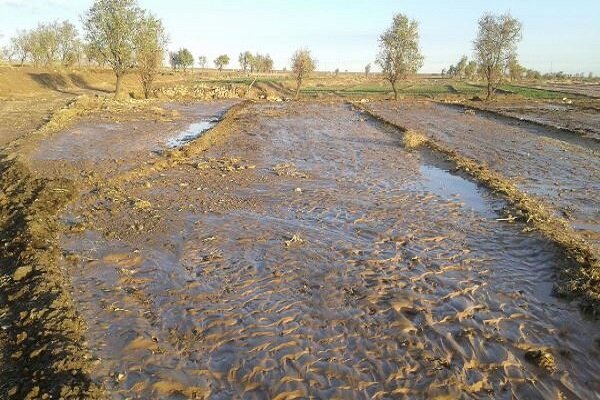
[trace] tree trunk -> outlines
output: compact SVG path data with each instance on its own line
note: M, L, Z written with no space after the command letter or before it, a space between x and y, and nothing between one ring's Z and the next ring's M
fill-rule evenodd
M122 82L123 73L116 73L116 81L115 98L118 98L121 92Z
M486 72L487 86L487 90L486 101L488 101L491 99L493 91L492 78L493 80L493 69L489 66L488 65Z
M295 100L298 99L300 91L301 85L301 80L298 80L297 83L297 87L296 92L294 98Z
M151 82L143 82L143 87L145 99L150 99L151 85L152 87Z
M396 82L394 81L392 82L390 83L392 83L392 87L394 92L394 100L398 100L398 91L396 86Z

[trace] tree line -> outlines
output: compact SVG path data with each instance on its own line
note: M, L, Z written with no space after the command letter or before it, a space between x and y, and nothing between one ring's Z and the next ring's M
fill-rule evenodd
M139 7L136 0L95 0L92 6L82 18L84 31L83 40L79 35L74 25L67 21L40 24L34 29L20 31L12 38L5 52L9 58L23 64L28 61L36 65L49 65L58 64L68 67L81 62L84 57L88 63L112 67L116 77L116 97L120 94L123 75L133 70L137 71L146 97L150 95L153 82L163 63L169 41L161 20L149 12ZM486 13L478 20L478 32L474 41L473 60L464 55L457 63L442 71L442 75L460 79L482 78L486 81L487 99L491 99L502 79L540 79L540 72L522 67L517 60L517 45L522 37L522 23L507 13L498 15ZM381 69L383 77L390 82L396 99L398 96L398 82L418 72L424 61L419 45L419 27L417 21L409 19L405 14L398 14L393 17L391 26L379 36L379 51L375 62ZM303 82L317 67L308 49L299 49L291 59L292 72L297 85L296 98ZM239 54L238 61L243 72L269 72L274 68L271 56L245 51ZM174 70L181 69L185 71L194 65L194 55L187 49L183 48L167 54L169 63ZM221 54L214 61L215 67L220 71L231 63L228 54ZM200 55L197 62L203 69L207 62L206 56ZM367 64L364 69L365 77L371 73L371 64Z
M60 22L56 21L51 23L39 24L35 29L18 31L16 35L10 39L10 41L4 52L10 60L15 60L22 65L27 61L31 61L36 66L42 65L46 66L59 63L67 67L79 62L83 51L83 44L74 25L67 21Z

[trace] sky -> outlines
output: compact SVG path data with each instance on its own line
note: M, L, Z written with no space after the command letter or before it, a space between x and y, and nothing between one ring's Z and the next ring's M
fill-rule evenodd
M519 58L523 66L546 72L564 71L568 73L591 72L600 76L600 0L485 0L457 0L452 2L436 0L138 0L139 4L162 19L170 38L169 48L173 50L186 46L195 56L206 55L210 63L220 54L228 54L232 59L232 67L237 67L238 54L245 50L270 54L279 70L288 65L290 57L296 49L303 47L310 49L320 70L362 71L367 63L374 63L377 53L378 37L391 23L394 14L403 13L420 23L420 46L425 59L421 72L436 72L458 61L462 55L472 56L472 42L476 35L477 20L486 11L501 13L508 11L523 23L523 39L519 45ZM41 22L66 19L80 25L81 17L92 4L92 0L0 0L0 45L5 45L18 29L31 29Z

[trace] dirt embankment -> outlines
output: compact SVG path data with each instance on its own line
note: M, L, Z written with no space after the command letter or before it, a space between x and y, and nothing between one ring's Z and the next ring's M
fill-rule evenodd
M82 344L84 325L75 309L68 290L68 280L58 266L60 255L57 239L59 228L56 218L57 212L75 196L75 189L71 183L65 180L46 180L34 178L20 160L4 155L0 164L0 282L0 348L2 360L0 370L0 398L63 398L67 399L98 398L102 392L90 381L89 374L92 364L87 351Z
M537 230L564 249L567 259L574 263L567 263L564 269L560 272L561 278L557 284L556 289L557 294L568 296L578 296L582 298L582 308L596 315L600 315L600 262L596 250L573 229L568 221L555 215L541 200L522 191L508 179L501 174L492 170L479 161L465 156L441 143L417 132L412 131L358 103L354 105L376 119L405 132L405 145L415 148L425 146L444 155L460 169L494 192L504 195L511 205L515 207L517 215L513 218L526 221L532 230Z

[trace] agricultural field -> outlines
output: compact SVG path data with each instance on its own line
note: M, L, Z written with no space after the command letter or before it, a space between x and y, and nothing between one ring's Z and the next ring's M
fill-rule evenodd
M0 399L126 400L325 399L515 399L600 400L600 91L596 56L599 6L588 6L585 13L556 1L544 6L565 25L579 24L573 32L538 31L540 11L523 2L514 13L488 12L478 1L468 6L481 13L477 21L451 7L410 2L399 13L395 4L316 2L227 2L150 2L143 0L85 0L57 6L52 2L0 2L0 15L7 15L0 31ZM37 20L43 15L61 15L60 20Z
M3 84L2 117L10 136L3 136L2 187L3 243L11 248L41 241L50 245L26 246L21 256L34 261L34 269L19 267L11 277L17 286L1 288L10 296L34 298L2 309L2 323L28 316L27 309L48 310L40 325L48 335L7 348L12 364L29 363L26 356L53 347L61 350L35 362L46 370L33 381L71 386L75 380L87 397L198 398L297 396L320 398L423 397L493 394L500 398L592 397L598 390L598 321L591 317L598 309L597 255L600 242L598 204L599 181L596 100L562 93L559 99L506 93L490 104L472 100L482 92L478 84L426 77L402 86L402 100L392 101L389 88L380 80L348 74L316 74L307 84L300 101L287 101L294 86L283 73L248 78L238 73L197 72L161 75L157 91L181 97L113 102L100 94L111 89L103 71L78 71L41 82L25 70L9 71L29 93L20 93ZM56 356L79 373L67 376L47 368ZM41 98L51 100L24 119L22 110ZM48 289L57 294L53 300L42 298ZM573 128L574 119L591 130ZM199 94L225 97L207 100Z

